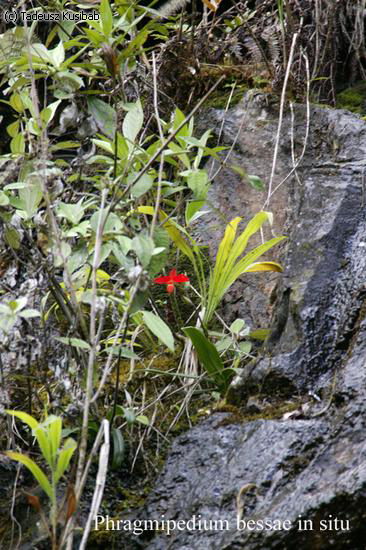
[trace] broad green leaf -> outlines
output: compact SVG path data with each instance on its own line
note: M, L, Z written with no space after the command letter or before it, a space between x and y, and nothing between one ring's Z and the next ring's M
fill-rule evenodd
M17 135L19 131L19 128L20 124L19 120L16 120L16 121L8 125L6 129L9 136L13 138L15 138Z
M123 135L126 139L128 143L129 151L133 148L136 138L142 127L143 123L143 112L141 104L142 102L138 101L130 106L127 113L124 118L122 126Z
M23 134L19 133L12 139L10 143L10 147L11 153L16 154L23 154L25 151L25 139Z
M84 27L83 31L90 41L95 47L99 47L100 45L103 41L103 35L99 32L97 30L91 29Z
M140 234L132 239L132 248L136 254L142 266L145 268L147 267L151 259L153 253L154 247L154 242L152 238L148 235Z
M20 94L23 104L30 112L34 120L37 118L35 107L28 91L24 90L20 93Z
M113 244L110 242L107 243L102 245L100 251L98 265L98 267L103 264L103 263L110 255L113 248Z
M0 206L7 206L9 203L9 199L7 195L6 195L4 191L0 191Z
M228 337L223 338L215 343L215 347L219 353L222 353L227 351L233 344L233 340L231 336L226 336Z
M234 373L231 368L226 370L223 362L220 357L216 348L204 335L197 327L186 327L182 330L190 339L197 353L199 360L209 376L221 391L225 391Z
M148 191L152 186L154 182L154 178L151 175L147 174L143 174L133 186L130 192L133 198L138 198ZM135 174L133 174L133 179L135 179Z
M55 86L54 95L58 100L71 99L74 93L81 88L84 87L84 82L81 77L69 71L58 71L54 79Z
M111 142L106 140L94 139L93 138L93 143L97 146L109 153L113 155L114 153L114 147L113 147Z
M104 282L109 281L111 277L108 273L101 269L97 269L96 274L96 280L98 284L102 284Z
M136 417L135 413L133 409L123 408L125 420L130 424L131 424L135 422Z
M26 219L30 219L37 213L38 207L43 197L40 185L36 184L28 184L27 188L19 190L19 199L23 207L24 208L20 208L25 211L26 215Z
M21 237L18 231L14 228L10 227L6 227L5 230L4 235L4 239L6 243L7 244L12 248L15 250L18 250L20 246Z
M112 251L114 255L115 259L121 267L127 271L128 271L134 266L134 262L132 258L128 257L127 256L124 252L123 253L120 246L117 242L113 242L112 245Z
M49 51L42 43L35 43L30 46L30 52L36 59L41 61L45 64L50 63L48 64L53 64L53 61Z
M31 308L27 308L29 309L24 310L19 313L19 316L23 318L32 318L40 316L40 313L36 310Z
M209 180L207 172L204 170L191 170L180 173L187 178L187 183L189 187L192 191L196 199L201 200L205 200L207 195L209 184Z
M46 476L43 472L34 461L25 455L20 453L9 451L5 451L5 453L8 457L21 463L25 465L31 472L42 488L48 496L53 503L55 500L55 496L52 489L49 481Z
M9 104L10 102L11 107L19 113L22 113L24 110L24 106L22 102L21 97L19 94L20 93L13 93L10 98Z
M116 241L118 242L120 248L123 253L124 254L128 254L132 247L132 239L123 235L116 237Z
M145 323L151 332L164 344L170 351L174 352L174 338L172 333L170 329L166 323L159 317L153 313L148 311L143 311L143 318Z
M58 100L50 104L44 109L40 112L41 120L46 124L44 125L48 125L50 121L52 121L53 118L55 114L57 108L61 101L62 100Z
M252 344L250 342L244 341L246 342L240 342L239 345L240 352L245 355L248 355L250 352L252 348Z
M84 220L84 221L77 225L76 225L71 229L65 232L65 237L76 237L79 235L83 235L81 236L86 237L88 233L90 228L90 224L89 220Z
M91 96L87 98L88 105L88 109L90 113L93 117L98 127L105 135L111 139L114 139L115 134L117 125L117 114L114 108L113 108L107 103L95 97ZM99 146L100 144L99 140L95 140L99 142Z
M62 242L61 240L61 253L56 245L53 246L52 251L53 249L54 259L54 266L56 267L60 267L64 265L64 261L71 255L72 250L71 245L67 242L63 240Z
M250 332L248 336L252 339L263 341L268 337L271 331L270 329L257 329L255 330Z
M236 319L231 325L230 327L230 331L235 334L239 334L245 325L245 323L243 319Z
M189 170L191 165L189 157L186 151L187 151L186 148L182 148L181 146L174 142L169 143L169 150L175 155L176 155L186 168Z
M123 229L123 225L119 217L115 213L111 212L105 222L103 234L110 233L118 233ZM100 210L94 213L90 219L90 225L92 230L97 234L98 224L101 217L101 223L103 223L106 217L107 209L105 208L102 214Z
M154 213L154 207L150 206L139 206L137 210L140 214L141 213L149 215L153 215ZM165 217L167 217L166 215L165 213Z
M137 416L136 417L136 421L146 426L149 426L150 424L150 422L147 416L143 415L139 415Z
M247 175L247 179L252 188L253 188L258 191L263 191L265 188L265 183L258 176L252 175Z
M128 144L125 138L118 132L117 133L117 155L120 160L124 160L128 158L128 150L129 152Z
M101 25L105 36L107 39L110 35L112 31L113 25L113 21L112 12L110 7L109 0L102 0L101 3L100 7Z
M74 225L78 224L83 216L85 210L85 206L83 206L83 198L75 204L62 202L58 203L56 213L57 211L57 216L61 217L65 217L68 221Z
M107 354L111 353L116 356L119 356L124 358L131 359L139 360L140 358L135 352L125 347L119 346L110 346L105 348L104 348L103 352L107 353Z
M185 216L187 226L192 220L197 219L196 213L199 212L202 207L203 206L205 201L201 200L191 200L193 201L188 201L186 205Z
M55 68L60 68L60 67L63 62L65 58L65 53L64 46L62 41L60 41L58 45L52 50L49 50L48 54L51 61Z
M185 119L186 118L183 112L177 107L174 114L173 130L176 130L179 126ZM182 129L179 131L179 135L183 136L187 136L188 134L188 125L184 125Z
M149 274L153 277L157 275L162 272L167 262L168 256L168 252L170 244L170 239L168 234L166 230L161 227L157 227L154 232L153 238L156 247L165 249L161 253L152 257L149 266Z
M56 337L54 338L64 344L69 345L80 348L80 349L91 350L90 345L89 343L77 338L60 337Z
M17 300L13 300L9 302L8 301L8 305L11 309L13 311L17 313L19 312L26 306L27 302L27 298L25 297L19 297Z

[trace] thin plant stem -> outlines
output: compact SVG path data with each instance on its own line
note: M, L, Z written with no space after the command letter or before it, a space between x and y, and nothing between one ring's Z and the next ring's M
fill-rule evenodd
M294 33L291 46L287 67L281 94L280 107L278 126L277 131L274 152L271 172L269 184L268 188L268 192L266 200L263 206L263 209L267 208L269 204L272 193L273 182L276 168L279 149L279 143L281 134L283 118L284 108L285 104L286 96L287 85L290 73L296 43L298 35L298 33Z

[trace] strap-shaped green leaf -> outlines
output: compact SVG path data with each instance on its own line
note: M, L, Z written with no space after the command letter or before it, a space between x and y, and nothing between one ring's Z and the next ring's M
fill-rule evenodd
M208 322L216 308L216 301L215 296L217 296L222 276L225 271L225 267L230 250L235 238L237 227L241 220L241 217L236 217L227 225L224 236L219 246L213 272L210 278L210 283L208 291L208 297L207 306L205 314L205 318Z
M219 246L217 254L216 261L213 273L213 279L212 292L214 292L217 287L218 283L226 264L231 248L232 244L234 241L238 224L240 223L241 219L240 217L236 217L227 225L224 236Z
M51 451L51 447L49 439L43 428L40 424L33 432L36 438L43 455L51 469L53 468L52 456Z
M68 438L65 442L63 448L60 452L57 463L54 480L56 484L66 470L68 466L72 456L76 448L76 442L72 438Z
M50 421L48 430L51 452L52 469L54 470L56 463L57 453L60 447L61 443L62 425L62 421L61 417L54 416Z
M39 425L37 420L30 415L24 412L12 410L6 410L5 412L9 414L18 418L28 425L32 430L36 429Z
M125 445L123 436L119 428L112 428L111 433L113 441L113 450L112 469L119 469L124 459L125 455Z
M237 260L243 253L248 243L249 238L260 229L263 224L269 217L269 213L264 211L260 211L249 221L246 227L239 237L236 240L229 252L225 268L226 275L231 269Z
M228 384L234 373L233 369L226 369L216 348L204 335L197 327L186 327L182 330L191 340L196 351L200 362L205 369L207 373L216 385L221 391L225 391L228 385Z
M232 285L241 274L245 272L248 267L253 264L253 262L268 250L281 241L287 237L281 236L282 237L277 237L270 240L257 247L251 251L241 260L233 267L223 283L224 288L224 292Z
M23 454L11 451L6 451L5 453L8 457L21 463L25 465L31 472L42 488L48 496L53 503L55 502L55 495L53 491L49 481L46 476L43 472L34 461L27 456Z
M183 237L178 229L174 223L172 219L167 219L163 226L166 231L171 239L180 251L188 257L194 265L195 259L192 250ZM139 206L138 211L145 214L152 215L154 214L154 208L151 206ZM164 211L160 209L159 212L159 219L163 222L168 216Z
M276 262L269 261L265 261L263 262L256 262L252 264L247 268L245 269L244 273L253 272L268 271L283 272L283 269L281 265Z
M257 232L266 220L271 221L273 215L269 212L261 211L250 220L245 229L235 241L236 228L242 218L236 218L229 223L226 229L224 237L220 244L212 277L210 279L208 294L207 305L204 318L205 323L209 322L217 307L225 293L228 289L242 273L249 271L263 271L267 270L280 271L281 267L274 262L262 262L260 267L252 265L258 257L270 248L286 237L280 237L272 239L251 251L240 260L239 259L246 247L249 239L255 232Z

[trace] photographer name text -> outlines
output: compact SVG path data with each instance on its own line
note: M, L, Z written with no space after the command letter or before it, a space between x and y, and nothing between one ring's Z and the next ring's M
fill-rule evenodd
M21 10L4 10L3 15L4 22L10 23L38 21L36 22L64 22L71 21L75 22L90 21L98 21L101 15L95 10L89 12L83 11L71 11L67 10L60 12L29 11Z

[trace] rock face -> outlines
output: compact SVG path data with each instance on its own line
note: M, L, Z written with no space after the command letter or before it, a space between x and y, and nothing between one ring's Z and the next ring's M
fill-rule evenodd
M236 405L236 417L224 412L214 414L175 440L163 471L143 510L137 515L138 519L183 521L169 536L163 533L124 538L126 548L193 550L345 549L362 550L366 544L366 444L365 440L366 348L366 239L365 206L366 122L347 112L313 107L310 114L310 131L305 155L295 178L288 178L266 208L273 211L278 224L274 231L290 236L278 257L286 270L277 283L272 330L261 358L246 368L229 392L229 400ZM226 115L224 125L224 140L229 144L238 133L234 161L251 173L268 180L279 111L262 96L248 96ZM232 174L221 172L212 189L211 199L229 220L239 213L249 218L265 200ZM274 187L280 183L291 169L291 133L294 138L295 157L300 154L306 129L306 107L295 105L293 127L290 114L285 115L279 145L279 160ZM265 281L260 299L252 308L248 307L249 296L241 293L244 315L256 322L256 310L269 293ZM211 110L209 125L219 128L224 114ZM292 401L294 413L273 415L273 410L285 411ZM248 418L249 404L257 403L255 415ZM193 518L197 519L195 529L184 523ZM272 419L268 411L268 403L272 404ZM206 522L199 528L198 519Z

